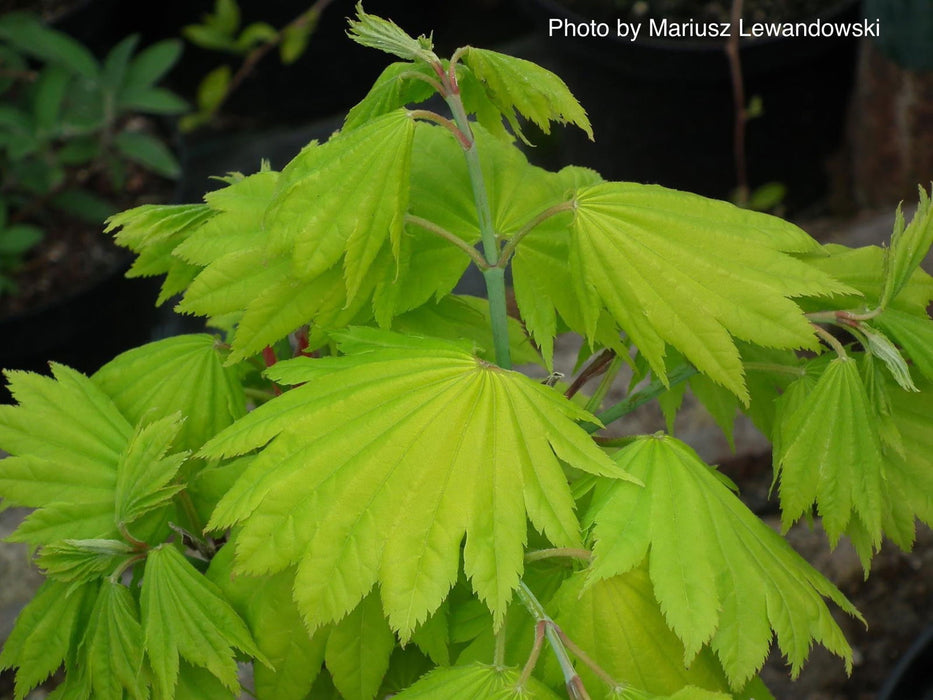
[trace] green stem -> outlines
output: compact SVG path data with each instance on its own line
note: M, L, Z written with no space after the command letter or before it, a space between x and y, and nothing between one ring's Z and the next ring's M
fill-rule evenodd
M469 137L470 145L464 151L472 187L482 240L483 253L486 261L491 267L482 272L486 283L497 364L504 369L511 369L511 361L508 337L508 322L504 268L496 266L499 261L500 253L493 223L491 211L478 151L477 144L455 82L451 80L453 91L446 99L454 117L454 121L461 132Z
M560 557L584 560L589 562L592 558L592 552L586 549L574 548L549 548L547 549L537 550L529 552L525 555L525 562L529 563L546 559Z
M689 365L681 365L667 375L667 385L657 378L641 389L630 394L623 400L595 416L605 425L606 425L632 412L642 405L656 398L672 387L684 381L697 374L697 370ZM600 428L593 424L586 424L582 426L588 432L592 433Z
M486 283L495 353L497 364L504 369L511 369L511 362L508 332L508 321L504 269L495 267L490 267L482 272Z
M595 392L590 398L585 407L587 411L594 412L599 408L608 392L618 373L621 368L623 360L621 356L614 356L601 381Z
M568 691L572 698L577 698L581 700L588 700L589 698L574 667L567 650L560 637L556 623L551 619L540 602L524 582L520 581L519 586L516 590L520 600L539 625L543 623L545 630L545 635L560 666Z
M833 349L839 358L843 359L847 359L847 354L842 344L830 333L825 329L814 323L812 326L817 335Z
M489 266L488 264L479 252L459 237L431 221L411 214L406 214L405 219L406 223L411 223L450 242L465 252L481 271L485 271Z
M495 644L493 665L497 668L503 668L505 664L506 627L507 623L504 620L502 625L495 633Z

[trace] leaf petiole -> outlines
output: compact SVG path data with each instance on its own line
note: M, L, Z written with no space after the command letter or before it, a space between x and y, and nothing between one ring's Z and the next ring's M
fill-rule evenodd
M479 252L455 234L428 220L411 214L405 214L405 222L413 224L448 241L456 246L466 253L480 270L485 272L490 266Z
M566 211L572 211L576 206L576 202L572 200L552 206L541 212L532 219L519 231L509 239L502 252L496 265L500 267L505 267L510 259L521 240L532 231L540 224L552 217Z

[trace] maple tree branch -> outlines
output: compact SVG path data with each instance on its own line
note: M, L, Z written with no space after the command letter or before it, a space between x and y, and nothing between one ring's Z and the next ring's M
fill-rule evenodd
M494 343L496 362L502 369L511 369L511 353L508 332L508 317L504 268L496 266L500 258L499 246L493 223L491 210L476 142L459 92L456 88L456 74L445 78L452 86L452 93L445 98L459 130L469 137L470 145L464 151L482 239L483 253L488 266L483 271L490 311L490 322Z
M568 388L565 393L566 398L571 398L591 379L604 373L611 364L615 356L615 352L610 349L604 349L590 364L585 367Z
M657 378L640 389L631 393L618 403L596 415L601 422L606 425L630 413L642 405L656 398L672 387L688 379L698 373L697 369L691 365L684 364L676 368L668 374L666 383ZM592 423L581 426L588 432L592 433L598 431L600 427Z

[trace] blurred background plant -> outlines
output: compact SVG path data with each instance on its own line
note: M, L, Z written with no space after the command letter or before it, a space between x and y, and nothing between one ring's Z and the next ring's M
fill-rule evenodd
M184 100L157 84L181 56L182 41L164 40L138 51L138 37L132 34L118 43L99 61L86 46L46 24L36 12L16 11L0 16L0 297L17 292L16 271L27 263L27 258L62 214L95 225L126 204L123 195L135 187L130 181L139 170L164 178L177 178L181 169L154 120L141 115L177 115L190 109Z
M268 54L277 48L281 65L292 65L304 54L322 13L333 0L317 0L279 30L264 21L256 21L243 26L240 8L235 0L215 0L213 11L204 15L201 23L184 26L182 33L187 40L200 48L227 53L242 59L235 73L229 64L223 64L210 71L201 81L197 89L196 110L180 119L180 128L184 131L192 131L215 120L222 107L231 95L253 71L256 65Z

